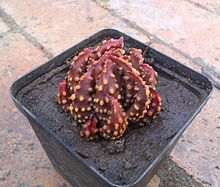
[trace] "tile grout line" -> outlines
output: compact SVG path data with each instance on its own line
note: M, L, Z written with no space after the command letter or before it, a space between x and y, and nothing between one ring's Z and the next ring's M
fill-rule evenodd
M199 3L194 2L191 0L184 0L184 1L189 3L193 5L198 8L202 9L209 12L210 13L215 14L213 15L219 16L220 14L220 13L218 13L201 4Z
M112 16L117 18L132 28L136 30L146 36L152 41L156 43L160 44L171 49L171 50L187 59L192 63L198 65L201 69L202 73L209 77L217 88L220 88L219 77L220 79L220 70L213 66L207 63L205 63L200 59L194 59L189 55L171 45L160 39L155 35L152 34L136 24L135 22L132 22L118 14L116 11L106 7L98 3L94 0L91 1L93 1L100 7L108 11ZM2 20L10 29L12 31L22 34L23 37L38 49L49 59L53 58L55 56L47 49L35 38L23 28L18 24L16 22L13 17L8 14L0 7L0 17ZM187 1L189 0L184 0Z
M163 167L160 167L156 174L160 179L160 185L158 186L167 186L166 180L172 181L172 179L176 177L173 176L173 172L174 174L176 173L178 177L179 178L187 180L188 183L189 181L189 184L184 184L184 185L191 186L191 185L195 187L202 187L204 183L202 182L204 181L200 181L200 179L195 177L192 175L188 174L186 170L178 165L172 158L171 156L168 156L165 160L162 166ZM163 174L163 172L166 172L166 178ZM183 185L182 183L178 185ZM179 180L178 182L180 182ZM167 169L169 170L166 170Z
M220 69L202 61L202 59L194 59L188 54L187 54L179 49L158 38L156 35L152 34L136 24L136 23L131 21L126 18L125 18L119 14L114 10L107 7L99 3L98 4L95 0L91 0L93 1L100 7L108 11L112 16L117 18L119 19L132 28L136 30L146 36L152 41L159 44L169 48L175 52L175 53L180 55L187 59L193 64L199 66L201 69L202 73L205 72L214 83L218 83L216 84L215 84L217 88L220 88L219 84L220 74ZM219 80L214 80L217 79Z
M53 58L55 56L47 49L34 37L18 24L16 22L13 17L6 13L2 7L0 7L0 17L5 24L10 28L10 31L14 32L19 33L29 42L38 49L49 59Z

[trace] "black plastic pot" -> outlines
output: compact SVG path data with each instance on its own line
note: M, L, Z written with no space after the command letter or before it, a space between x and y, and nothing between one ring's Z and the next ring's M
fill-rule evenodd
M53 59L22 77L13 84L10 91L12 99L20 111L26 116L40 141L44 149L56 170L67 180L74 186L90 187L119 186L110 181L106 178L90 165L81 157L54 132L48 128L44 120L40 117L35 116L27 107L23 105L22 100L18 97L18 93L25 87L38 78L46 74L50 71L59 66L63 65L66 60L84 48L89 46L93 46L103 40L111 37L116 38L123 36L125 40L125 47L135 47L143 50L148 46L118 31L110 29L106 29L97 33L89 38L72 47ZM162 74L171 78L177 80L177 84L185 85L189 92L195 92L199 102L196 107L184 121L183 125L177 129L173 135L167 138L166 144L162 150L137 179L133 182L123 186L145 186L150 180L162 163L164 158L168 156L182 134L207 101L210 96L213 87L211 83L207 78L159 52L149 47L149 56L152 57L156 60L153 66L157 70L159 75ZM175 125L177 121L173 120L173 125Z

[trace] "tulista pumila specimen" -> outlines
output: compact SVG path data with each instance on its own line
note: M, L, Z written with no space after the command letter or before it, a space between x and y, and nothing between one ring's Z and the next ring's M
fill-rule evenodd
M148 64L143 63L144 59L140 49L131 48L129 56L125 54L124 45L124 40L122 37L118 39L103 40L101 44L95 48L86 48L71 60L69 70L65 79L59 85L58 102L66 112L70 113L73 117L81 126L81 130L80 135L89 140L97 139L101 136L107 139L115 140L121 137L124 133L130 121L139 125L143 125L149 122L156 117L157 113L161 111L161 100L155 87L156 83L157 72Z

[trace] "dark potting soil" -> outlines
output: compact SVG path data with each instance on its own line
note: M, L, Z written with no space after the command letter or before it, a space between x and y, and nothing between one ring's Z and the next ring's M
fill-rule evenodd
M142 173L163 148L166 143L185 123L189 117L195 110L198 106L200 102L199 97L193 89L177 79L165 73L159 73L157 88L162 100L162 110L159 116L152 122L143 127L139 127L134 124L130 124L123 137L115 141L109 141L102 139L99 142L87 141L79 136L80 128L70 115L64 112L57 102L57 98L58 84L63 80L67 70L66 65L63 65L38 78L20 91L16 97L34 114L44 120L45 124L51 129L66 143L91 165L95 168L108 179L114 183L119 184L129 184L139 177Z

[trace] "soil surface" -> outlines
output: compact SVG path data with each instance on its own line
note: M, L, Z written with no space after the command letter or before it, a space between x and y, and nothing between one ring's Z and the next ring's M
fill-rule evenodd
M116 141L107 141L102 139L98 142L87 141L79 136L79 132L80 128L74 120L69 115L64 112L57 102L57 98L58 84L63 80L67 70L62 67L58 67L45 75L40 77L19 92L17 98L34 114L44 120L49 128L53 130L56 134L62 138L64 142L71 146L85 161L96 169L109 180L116 184L129 184L136 180L149 165L152 161L164 147L169 140L184 124L200 103L199 96L195 90L172 76L161 71L159 74L157 88L162 100L162 110L159 116L152 122L143 127L139 127L134 124L130 124L123 137Z

